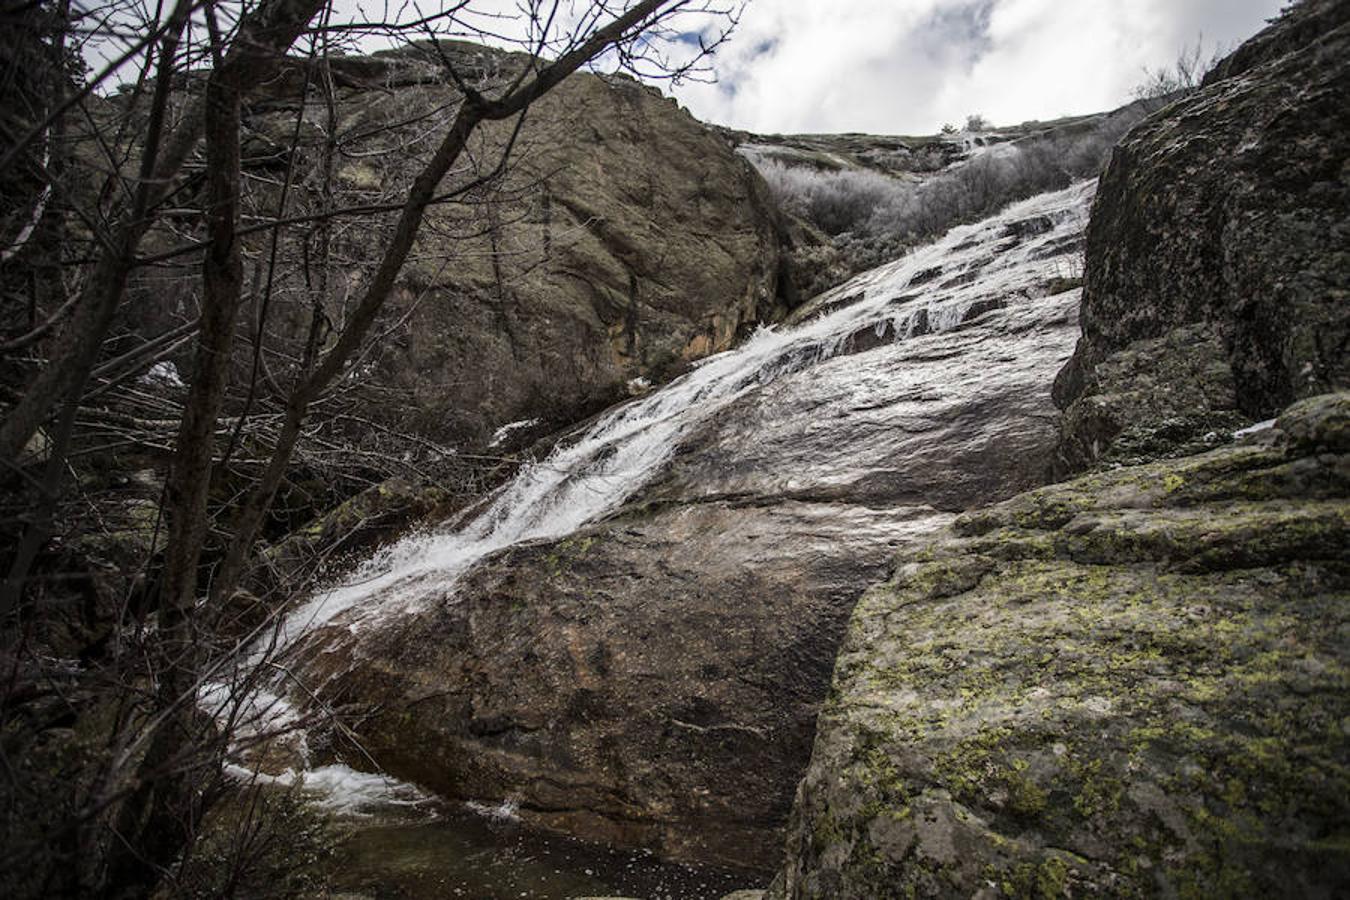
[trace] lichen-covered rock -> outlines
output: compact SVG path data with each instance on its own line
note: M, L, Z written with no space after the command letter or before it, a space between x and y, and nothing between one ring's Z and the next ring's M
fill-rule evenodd
M1073 359L1056 380L1055 399L1067 411L1061 454L1068 469L1089 466L1119 433L1130 426L1156 427L1165 419L1187 419L1187 427L1171 429L1171 446L1205 434L1235 407L1251 419L1263 419L1298 398L1341 388L1350 382L1350 140L1350 4L1342 0L1306 0L1234 55L1197 91L1146 120L1120 143L1101 182L1089 227L1081 341ZM1155 392L1156 405L1130 402L1115 410L1119 388L1113 373L1148 340L1173 361L1154 356L1158 372L1190 366L1188 345L1172 336L1186 326L1205 326L1222 352L1204 354L1219 383L1227 379L1219 364L1229 366L1235 393L1192 392L1179 411L1175 394Z
M1031 492L956 519L949 533L906 558L894 580L865 594L851 622L789 830L788 862L774 892L792 898L1148 896L1339 896L1350 884L1350 567L1350 460L1343 437L1350 395L1340 394L1299 403L1258 439L1185 459L1124 468Z
M1202 324L1178 327L1159 337L1136 341L1102 361L1094 371L1095 390L1069 406L1061 421L1061 455L1075 462L1094 460L1101 464L1129 464L1206 450L1249 421L1239 410L1232 370L1215 327Z
M1278 423L1281 430L1291 445L1303 453L1334 452L1350 452L1350 397L1343 393L1311 398L1293 405L1282 414Z

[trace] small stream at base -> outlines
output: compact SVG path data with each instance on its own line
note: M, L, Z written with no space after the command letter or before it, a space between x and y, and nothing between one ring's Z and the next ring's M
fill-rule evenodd
M677 863L661 859L650 850L618 849L549 832L521 822L514 804L455 803L434 797L411 784L337 763L271 777L231 765L231 773L242 783L255 783L265 790L291 788L300 778L314 808L329 816L339 838L334 859L325 867L333 900L439 900L456 897L477 900L576 900L580 898L632 898L636 900L718 900L732 891L765 887L772 876L764 872Z
M767 875L668 863L645 851L619 851L537 831L506 817L444 807L429 815L415 810L390 812L343 821L352 831L339 847L340 864L334 873L334 890L338 893L383 900L425 900L468 897L474 900L568 900L586 897L628 897L646 900L715 900L734 890L765 886Z

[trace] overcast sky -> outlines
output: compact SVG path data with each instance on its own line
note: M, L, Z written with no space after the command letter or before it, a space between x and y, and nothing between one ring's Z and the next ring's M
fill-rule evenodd
M1207 48L1232 47L1256 32L1285 5L1284 0L750 0L733 41L721 49L714 61L718 84L685 84L673 92L700 119L763 133L823 132L932 133L944 122L962 123L968 114L979 113L998 125L1109 109L1129 100L1131 88L1143 80L1143 68L1171 64L1183 46L1193 45L1202 33Z
M717 83L684 83L672 91L701 120L766 133L858 131L881 134L932 134L944 123L961 124L969 114L979 114L998 125L1108 110L1129 101L1131 89L1145 79L1145 69L1170 65L1202 36L1206 55L1221 47L1230 49L1262 28L1287 0L748 0L737 31L712 60ZM457 30L444 36L473 36L475 26L506 37L525 35L527 0L473 0ZM406 20L453 6L450 0L335 0L334 22ZM122 48L94 41L85 53L97 68ZM562 3L558 34L567 31L562 22L592 7L583 0ZM700 29L709 20L691 12L671 22L679 30ZM389 44L371 37L350 48L360 53ZM134 76L130 63L109 85Z

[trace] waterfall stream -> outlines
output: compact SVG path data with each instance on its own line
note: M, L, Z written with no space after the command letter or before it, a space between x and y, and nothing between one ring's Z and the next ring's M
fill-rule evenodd
M788 374L808 375L816 366L854 349L960 328L988 309L1046 295L1048 283L1071 284L1081 272L1075 263L1096 182L1086 182L1015 204L985 221L960 228L896 261L863 274L815 299L799 314L799 324L760 329L739 347L702 360L691 372L657 390L606 412L578 437L564 440L546 459L527 465L472 518L407 536L382 549L340 581L300 603L238 662L244 674L335 628L355 636L385 618L414 611L427 598L451 595L458 579L491 554L523 542L561 538L616 511L663 471L686 437L750 393ZM269 675L245 694L223 681L202 691L202 706L222 717L229 715L249 734L283 730L297 721L298 709L287 699L295 685ZM334 765L307 769L306 786L332 807L348 813L384 803L415 804L420 796L413 787ZM294 769L281 775L262 775L237 765L236 776L286 781L300 776ZM302 731L292 747L303 768L308 768L309 754Z
M794 327L761 328L744 345L702 360L695 370L650 394L602 415L577 441L562 444L548 458L523 468L483 513L459 529L411 535L379 551L341 584L315 595L285 618L279 644L287 647L309 629L340 619L352 627L372 617L391 614L431 592L445 593L463 573L487 555L525 541L561 538L617 509L655 475L681 443L681 436L756 386L836 356L854 336L869 329L879 338L902 340L920 328L932 333L959 327L979 299L1035 290L1052 277L1069 275L1061 246L1079 239L1096 183L1087 182L1016 204L978 224L956 228L940 240L833 289L816 302L825 310L847 298L859 298ZM1025 228L1046 229L1029 240L1008 240Z

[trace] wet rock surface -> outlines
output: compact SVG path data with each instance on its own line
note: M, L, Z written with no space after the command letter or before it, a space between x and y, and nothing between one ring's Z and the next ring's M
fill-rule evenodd
M946 524L955 510L1041 482L1055 435L1045 380L1072 347L1074 293L993 314L967 328L840 358L749 394L687 443L665 476L610 519L561 542L520 546L488 560L433 607L343 647L342 637L324 644L324 654L344 669L325 689L326 697L381 710L358 728L364 747L388 771L451 797L515 797L528 820L592 839L655 847L672 858L772 868L795 784L810 752L816 711L828 685L837 644L853 604L865 587L887 576L899 547ZM991 366L1006 377L987 380Z
M1171 418L1171 444L1186 444L1229 420L1233 411L1263 420L1297 398L1340 388L1350 382L1350 275L1350 61L1350 6L1341 0L1303 2L1218 67L1199 90L1147 119L1120 143L1101 182L1088 233L1082 338L1072 362L1056 380L1056 399L1067 411L1061 455L1070 471L1093 464L1122 430L1158 428ZM1157 378L1155 388L1121 390L1114 375L1145 351ZM1194 366L1187 358L1198 347L1213 373L1180 379L1187 386L1173 391L1176 371ZM1232 391L1211 389L1231 381ZM1197 326L1210 336L1197 341Z
M324 691L356 717L360 708L377 710L357 727L362 744L384 770L454 798L513 798L524 820L592 840L659 849L668 858L765 868L777 863L776 829L785 821L795 780L809 752L815 714L849 608L867 582L886 576L892 548L906 531L932 529L926 510L907 523L894 513L795 502L754 509L714 502L616 519L561 542L520 546L483 564L433 607L379 628L346 648L341 635L329 640L308 671L322 674L328 660L342 667Z
M1055 426L1042 378L1072 346L1078 291L1044 297L987 298L970 305L968 322L955 330L899 341L868 328L850 339L853 346L877 348L839 355L745 395L685 439L668 469L643 492L651 501L724 498L800 498L869 505L922 505L953 512L1045 482Z
M1350 770L1345 733L1350 662L1345 637L1350 596L1350 460L1343 441L1350 394L1304 400L1255 441L1184 459L1119 469L1042 489L958 518L936 541L908 551L894 579L864 596L850 624L788 835L788 864L770 896L831 898L1017 896L1336 896L1350 877L1346 843Z

